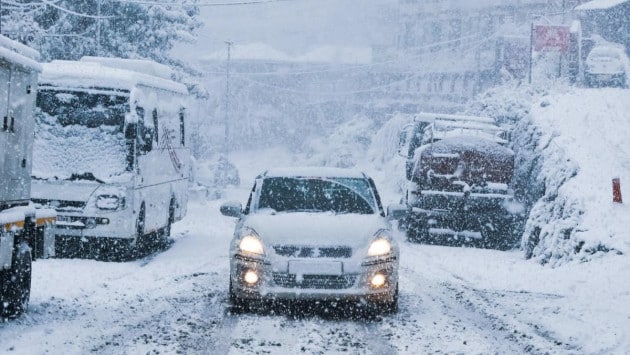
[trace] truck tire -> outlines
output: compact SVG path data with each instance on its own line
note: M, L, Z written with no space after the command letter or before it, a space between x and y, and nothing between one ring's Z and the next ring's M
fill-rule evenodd
M26 311L30 297L31 283L32 259L31 250L29 246L23 242L15 249L11 269L0 272L0 277L2 284L0 308L0 315L4 318L14 318Z
M168 244L168 240L171 235L172 224L174 223L175 219L175 208L176 204L174 198L172 198L169 204L168 214L167 219L167 225L160 234L158 242L158 248L162 250L166 248Z

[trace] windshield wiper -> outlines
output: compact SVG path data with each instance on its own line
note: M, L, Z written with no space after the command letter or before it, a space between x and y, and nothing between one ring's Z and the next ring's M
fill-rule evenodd
M99 183L103 183L105 182L97 178L90 172L86 172L81 174L73 173L67 180L71 181L84 180L91 181L95 181Z

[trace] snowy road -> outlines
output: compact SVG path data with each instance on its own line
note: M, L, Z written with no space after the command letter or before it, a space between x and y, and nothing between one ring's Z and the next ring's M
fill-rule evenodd
M579 280L570 285L558 285L555 279L561 274L521 259L521 253L416 245L401 241L401 296L399 314L370 320L336 316L323 310L301 314L280 311L276 314L231 314L227 304L228 262L227 256L228 244L234 221L218 215L218 202L190 202L188 217L174 227L174 243L167 251L128 263L107 263L90 260L43 260L35 263L32 300L29 312L21 318L0 325L0 352L23 354L93 354L197 353L201 354L310 353L410 354L432 352L461 353L503 353L528 352L537 353L606 352L627 349L628 341L624 333L610 334L595 341L593 331L606 333L605 325L596 325L591 312L575 313L590 286ZM590 332L572 333L571 328L585 327ZM615 319L608 316L610 328L615 326ZM618 316L617 321L621 323L630 319Z

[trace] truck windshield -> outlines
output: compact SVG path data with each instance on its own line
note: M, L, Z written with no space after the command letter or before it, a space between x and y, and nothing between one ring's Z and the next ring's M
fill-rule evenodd
M128 149L123 132L125 114L128 110L128 97L80 92L40 90L37 99L35 139L33 154L33 177L45 179L78 179L110 182L123 177L128 168L127 156Z
M128 97L105 94L95 94L91 93L70 91L40 90L37 96L37 106L45 113L56 118L57 122L63 126L74 125L81 125L93 128L104 125L109 126L115 126L119 127L121 131L124 123L124 114L129 111Z
M373 214L376 210L374 197L368 181L360 178L334 178L330 179L312 178L273 177L264 179L258 204L258 210L270 209L276 212L325 212L344 213Z

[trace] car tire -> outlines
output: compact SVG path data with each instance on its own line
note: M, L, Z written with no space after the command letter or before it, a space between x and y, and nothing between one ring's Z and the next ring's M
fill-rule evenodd
M249 311L249 305L247 301L237 296L234 291L232 282L231 278L229 284L228 299L229 303L231 312L238 314L244 313Z
M382 309L383 309L383 314L394 314L398 312L398 308L399 290L398 285L397 283L396 288L394 294L389 302L385 302Z
M5 270L0 272L1 290L0 315L4 318L15 318L27 310L28 304L30 297L32 265L32 256L30 247L24 241L15 250L12 263L10 270Z

